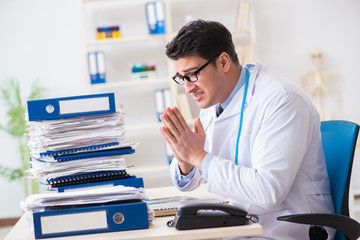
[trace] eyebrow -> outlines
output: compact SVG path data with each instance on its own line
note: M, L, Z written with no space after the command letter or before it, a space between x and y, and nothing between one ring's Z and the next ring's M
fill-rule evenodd
M184 73L190 72L192 70L198 69L198 67L193 67L183 70ZM178 73L177 73L178 75L180 74Z

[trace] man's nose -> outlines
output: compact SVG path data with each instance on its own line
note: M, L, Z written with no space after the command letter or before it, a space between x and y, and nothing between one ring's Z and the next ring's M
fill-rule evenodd
M185 92L188 94L192 93L196 87L196 84L188 81L185 81L184 85L185 89Z

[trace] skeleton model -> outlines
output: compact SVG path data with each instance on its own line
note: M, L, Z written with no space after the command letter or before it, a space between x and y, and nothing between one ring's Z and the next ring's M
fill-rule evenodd
M300 75L300 83L303 89L311 96L314 101L318 111L320 115L321 120L331 120L334 116L330 110L326 110L326 106L330 108L332 106L327 102L333 102L332 107L335 113L339 113L339 103L338 96L336 92L337 88L335 79L335 75L333 72L326 70L322 68L322 52L318 49L314 49L310 51L310 57L314 66L314 70Z

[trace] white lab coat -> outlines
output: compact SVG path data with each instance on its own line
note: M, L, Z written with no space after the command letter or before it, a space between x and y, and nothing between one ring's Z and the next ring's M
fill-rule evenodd
M210 163L208 171L208 191L217 194L227 197L231 203L240 207L252 214L258 214L264 231L261 237L272 239L308 239L308 232L309 226L305 225L276 221L277 216L301 213L334 213L333 206L321 142L320 125L319 115L311 101L302 90L294 84L278 75L266 66L258 62L254 65L249 65L250 74L249 83L244 111L239 147L238 165L234 164L235 150L244 86L237 93L218 119L215 115L215 106L202 110L200 118L206 133L205 150L211 153L215 156ZM185 191L194 189L203 181L200 170L196 168L194 178L185 186L178 189ZM176 186L175 172L179 169L175 158L171 166L171 177Z

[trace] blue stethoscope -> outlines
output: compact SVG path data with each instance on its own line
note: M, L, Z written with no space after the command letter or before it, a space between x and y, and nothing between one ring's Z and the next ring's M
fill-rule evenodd
M245 82L243 98L242 103L240 115L240 119L238 132L236 144L235 155L235 163L237 166L238 162L238 152L240 136L242 125L243 115L247 92L249 79L249 71L247 67L246 66L242 66L245 68L246 72L246 78Z

